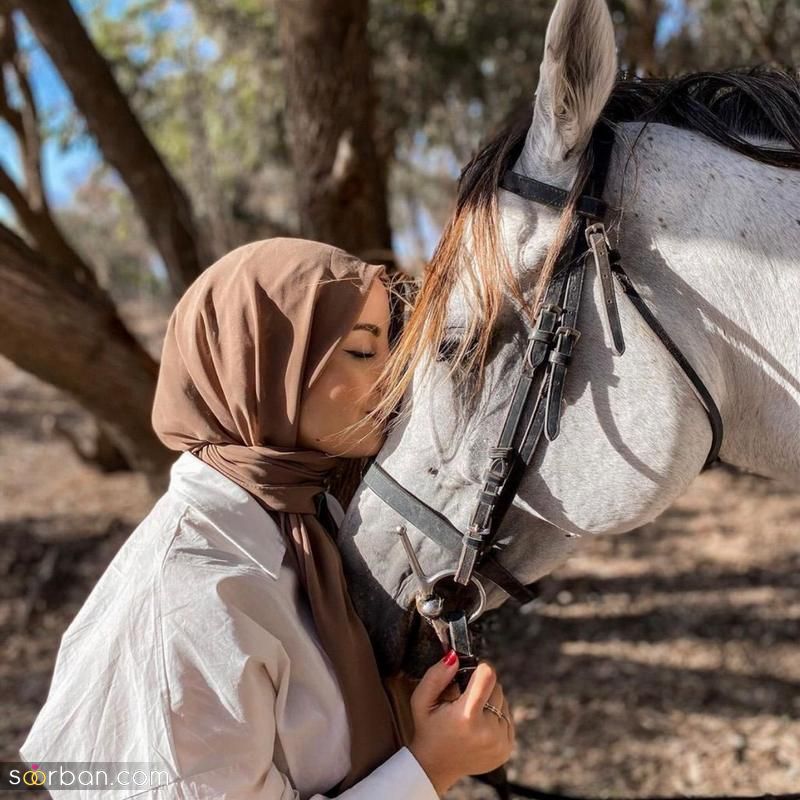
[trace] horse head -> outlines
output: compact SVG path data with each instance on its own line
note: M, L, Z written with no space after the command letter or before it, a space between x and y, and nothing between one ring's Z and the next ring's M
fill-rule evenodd
M559 0L550 19L535 97L529 113L484 148L462 174L457 207L427 271L393 359L391 402L402 396L400 412L376 461L385 474L458 532L467 532L483 493L488 457L499 440L559 256L574 232L576 204L590 164L594 130L611 105L629 105L630 121L611 120L616 138L605 184L606 228L621 251L627 269L683 351L727 423L738 412L734 375L740 366L722 329L743 331L746 317L707 262L721 246L739 246L737 228L720 232L714 216L732 190L724 185L706 192L707 204L692 208L688 198L697 192L697 171L703 168L724 174L751 169L754 181L769 180L769 167L754 161L744 168L742 156L690 132L662 124L642 127L629 93L615 85L617 68L613 23L605 0ZM680 364L617 285L616 302L626 348L621 356L613 345L604 308L609 296L599 270L587 269L582 290L580 331L559 405L559 439L539 442L492 542L491 557L520 584L532 584L577 551L589 536L629 531L655 518L685 490L703 467L714 440L707 410ZM371 636L384 673L419 673L439 650L439 642L415 612L420 585L410 566L408 549L427 575L455 569L460 555L428 535L364 483L348 509L339 541L354 603ZM499 186L508 170L568 193L564 210L528 200ZM509 598L496 581L478 575L489 610ZM726 460L747 466L745 441L737 434L724 444ZM791 250L773 243L775 263L791 264ZM396 530L406 531L406 546Z

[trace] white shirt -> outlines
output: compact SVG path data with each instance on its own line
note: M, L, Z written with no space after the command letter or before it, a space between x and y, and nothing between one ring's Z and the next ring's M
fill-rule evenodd
M230 800L293 800L322 797L350 770L349 732L344 704L332 667L319 642L305 595L289 562L282 567L285 544L275 521L243 488L189 453L183 453L172 466L168 490L125 542L62 637L48 698L20 751L23 762L159 762L168 768L169 780L145 792L51 791L54 797L144 797L162 800L209 797ZM438 800L438 794L414 756L405 746L340 797L349 800ZM329 495L332 514L341 521L341 506Z

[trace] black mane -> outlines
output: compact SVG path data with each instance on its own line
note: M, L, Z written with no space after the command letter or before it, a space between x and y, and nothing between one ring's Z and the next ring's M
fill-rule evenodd
M783 167L800 168L800 80L797 75L778 69L760 67L756 69L698 73L671 79L623 79L618 81L604 112L603 117L613 123L640 121L662 123L701 133L720 144L761 162ZM754 136L767 141L756 145L746 140ZM788 144L789 149L770 146L779 141Z
M670 79L644 79L624 76L618 80L603 113L603 118L610 123L641 122L666 124L702 134L719 144L760 162L786 168L800 169L800 75L769 67L758 67L753 69L698 73ZM526 108L516 113L501 133L484 146L464 168L459 179L457 204L459 208L495 193L501 175L513 165L521 150L532 119L532 108L528 103ZM765 141L753 144L749 138L758 138Z

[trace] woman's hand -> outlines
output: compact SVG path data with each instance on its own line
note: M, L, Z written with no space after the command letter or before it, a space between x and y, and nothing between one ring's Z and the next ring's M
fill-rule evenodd
M488 662L482 660L474 671L464 692L459 694L455 685L451 685L458 668L458 658L452 650L444 659L428 669L410 698L411 710L414 722L414 737L409 748L424 769L437 792L442 795L463 776L487 772L498 767L507 761L514 745L515 733L508 706L494 669ZM501 710L506 720L483 707L486 702ZM453 700L443 699L445 694Z

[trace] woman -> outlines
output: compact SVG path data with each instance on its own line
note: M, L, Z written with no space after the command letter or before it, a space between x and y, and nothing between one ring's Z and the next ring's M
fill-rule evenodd
M117 554L63 637L48 698L20 752L25 762L155 762L165 767L155 786L139 787L113 797L293 799L336 795L354 800L433 800L463 775L487 771L507 760L514 737L506 703L492 667L480 664L463 695L450 686L458 665L454 652L428 670L411 697L414 736L405 743L381 681L367 635L350 602L333 536L343 511L325 490L326 478L344 457L376 454L384 438L367 420L376 402L374 384L388 353L389 302L380 267L368 265L336 248L301 240L275 239L242 246L215 263L194 282L174 309L166 334L152 417L155 430L166 446L183 453L172 466L169 488Z

